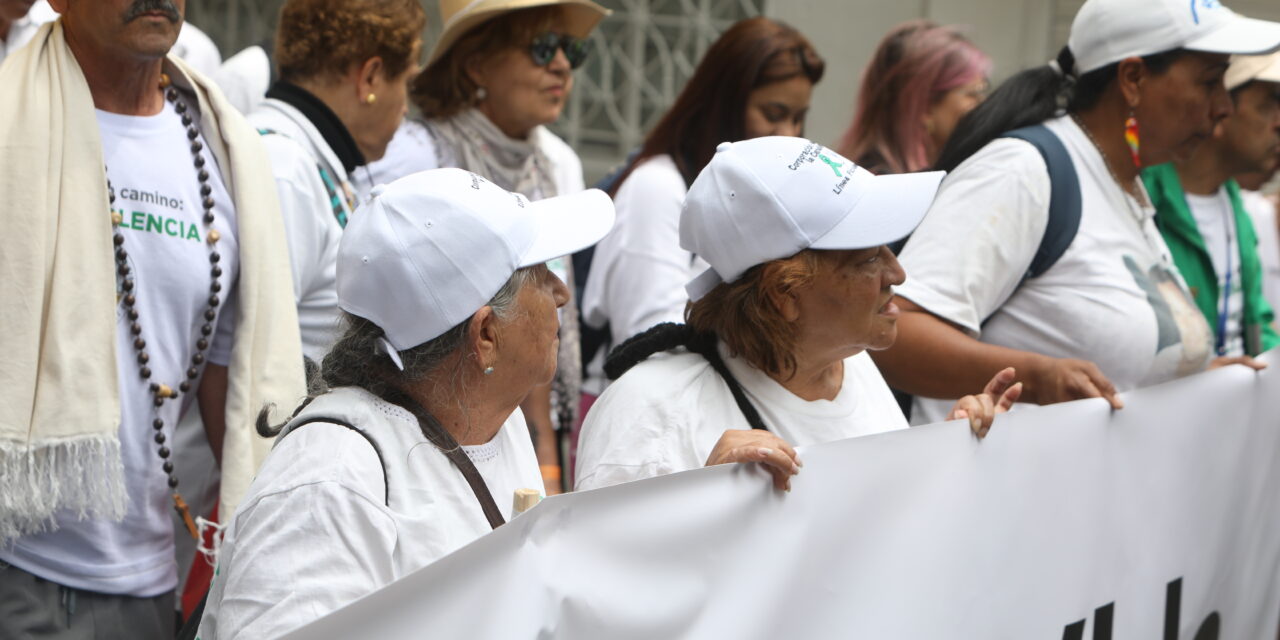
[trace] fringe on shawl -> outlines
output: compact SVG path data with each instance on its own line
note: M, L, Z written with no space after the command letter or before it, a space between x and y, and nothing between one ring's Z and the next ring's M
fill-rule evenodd
M54 515L61 510L68 510L80 519L90 518L120 520L125 516L126 500L119 440L114 433L66 439L37 445L0 440L0 546L6 546L19 536L55 529Z

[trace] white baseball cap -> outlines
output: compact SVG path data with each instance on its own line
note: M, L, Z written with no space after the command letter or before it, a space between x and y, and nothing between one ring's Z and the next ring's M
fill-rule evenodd
M934 172L876 176L824 146L801 138L773 136L719 145L716 153L691 186L684 203L680 224L680 245L708 262L712 267L685 286L692 300L699 299L722 282L733 282L754 265L794 255L804 249L848 250L875 247L901 239L911 233L926 214L945 172Z
M612 228L615 216L612 200L598 189L532 202L520 194L510 193L476 174L458 169L436 169L413 174L374 189L373 198L354 213L340 240L336 270L339 308L371 321L383 329L392 356L436 338L468 318L489 302L518 269L539 264L595 244Z
M1233 56L1224 80L1226 88L1230 91L1253 81L1280 83L1280 52L1271 54L1258 56Z
M1081 75L1131 57L1140 57L1177 49L1226 54L1261 54L1280 48L1280 24L1240 16L1216 0L1087 0L1076 15L1070 33L1068 45L1076 61L1076 74Z

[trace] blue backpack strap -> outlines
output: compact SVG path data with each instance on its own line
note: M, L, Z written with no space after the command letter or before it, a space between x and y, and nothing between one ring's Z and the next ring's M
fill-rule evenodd
M1066 148L1058 137L1044 125L1040 124L1010 131L1000 137L1024 140L1034 146L1044 159L1050 179L1051 189L1047 224L1044 235L1023 281L1042 275L1057 262L1074 240L1079 228L1082 211L1082 200L1078 176L1073 163Z

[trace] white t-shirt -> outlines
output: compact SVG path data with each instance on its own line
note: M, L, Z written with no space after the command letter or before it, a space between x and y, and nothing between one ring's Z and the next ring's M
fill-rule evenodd
M1217 355L1238 356L1246 355L1242 325L1244 306L1244 299L1241 277L1240 254L1234 212L1229 196L1224 188L1220 188L1217 193L1207 196L1186 193L1185 197L1200 234L1209 252L1218 281L1219 295L1215 308L1218 317L1222 316L1225 306L1225 334L1224 351ZM1211 328L1216 333L1218 328L1216 322ZM1222 304L1225 293L1227 304ZM1228 265L1230 265L1230 278L1228 279Z
M79 520L74 513L59 513L57 530L19 538L11 549L0 549L0 559L55 583L96 592L148 597L174 589L177 579L171 514L173 505L151 423L157 416L164 421L169 446L173 446L173 428L194 399L199 380L177 402L169 401L156 413L149 388L151 382L165 383L176 390L185 379L205 317L211 285L210 260L198 181L185 129L170 103L158 115L142 117L97 112L108 176L116 196L114 207L124 218L120 227L135 283L136 305L152 372L151 380L141 379L125 304L117 305L117 361L122 411L119 436L128 503L123 521ZM225 366L229 361L234 325L234 302L239 253L235 212L212 153L203 152L215 206L215 229L220 233L221 299L208 361Z
M1245 208L1251 219L1258 238L1257 250L1263 273L1263 296L1273 309L1280 309L1280 233L1277 229L1275 207L1267 196L1259 192L1242 190L1241 195Z
M1052 268L1039 277L1022 281L1047 227L1050 184L1044 160L1031 144L1017 139L995 139L946 177L929 212L900 255L908 278L897 293L958 326L984 342L1060 358L1077 358L1095 362L1120 392L1151 385L1203 370L1212 356L1212 337L1207 322L1190 297L1153 220L1154 208L1139 204L1116 184L1095 146L1069 116L1045 122L1063 141L1076 167L1082 196L1082 216L1075 240ZM917 399L911 421L920 424L942 420L955 402Z
M248 119L257 129L273 132L261 136L270 160L286 231L304 355L318 364L339 336L341 315L336 290L336 257L343 229L335 214L335 204L320 174L321 167L325 170L339 196L337 205L345 216L351 216L354 208L346 200L347 191L355 193L344 167L313 124L297 109L279 100L265 99Z
M614 228L596 247L583 298L584 321L595 327L610 326L612 345L620 344L627 339L663 322L682 322L688 297L684 286L709 265L680 246L679 225L683 202L687 190L683 178L670 156L661 154L638 165L617 190L614 200L617 216Z
M703 467L715 444L727 429L750 429L724 380L701 355L690 353L659 354L635 366L606 389L590 410L580 434L575 488L581 491ZM792 445L799 447L907 428L906 420L872 360L865 352L844 360L844 383L835 400L807 401L795 395L764 373L738 358L729 357L727 348L721 343L720 354L770 431Z
M314 401L302 415L340 418L365 432L379 445L382 460L365 438L347 427L328 423L307 424L279 439L251 485L226 534L200 628L201 638L278 637L408 574L465 545L492 530L468 482L443 453L427 441L413 415L359 388L340 388ZM506 519L510 519L514 490L544 486L522 413L514 411L490 443L464 447Z

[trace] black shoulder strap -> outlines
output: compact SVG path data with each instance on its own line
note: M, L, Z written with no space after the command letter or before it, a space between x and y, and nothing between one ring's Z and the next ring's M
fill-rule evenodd
M1044 159L1049 174L1051 186L1048 223L1043 237L1031 264L1023 280L1040 276L1056 263L1073 241L1078 232L1082 211L1082 200L1077 172L1066 148L1058 136L1041 124L1006 132L1002 137L1019 139L1028 142L1036 148Z
M471 460L449 432L423 407L405 393L395 388L389 388L381 395L385 401L400 406L414 415L424 436L446 456L462 474L476 497L489 523L494 530L505 523L505 519L493 498L483 478Z
M721 377L728 387L739 409L753 430L769 431L758 411L750 401L740 383L729 369L718 351L716 342L713 338L708 345L705 340L700 344L691 344L688 348L704 357Z
M366 440L374 450L378 458L383 471L384 487L384 504L389 505L389 481L384 458L381 448L373 438L366 432L343 420L328 416L319 415L309 417L295 424L280 436L280 440L302 427L314 423L328 423L342 426L358 434Z
M632 367L656 353L673 350L682 347L705 358L728 386L737 405L752 429L768 430L759 413L747 397L740 383L728 368L718 351L716 336L709 334L696 334L688 325L667 322L656 325L616 346L607 356L604 369L609 379L616 380Z

